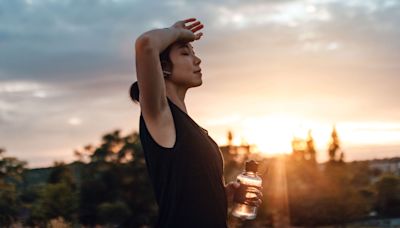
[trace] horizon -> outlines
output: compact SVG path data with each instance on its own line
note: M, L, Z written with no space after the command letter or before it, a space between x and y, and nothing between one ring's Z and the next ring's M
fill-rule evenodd
M364 162L377 161L383 161L396 159L400 159L400 156L397 156L393 157L389 157L375 158L359 160L354 160L348 161L344 160L344 163ZM286 156L290 156L292 154L288 153L281 153L283 154L266 155L266 154L259 156L262 157L264 159L275 159ZM37 169L42 169L53 168L54 166L54 164L50 164L52 165L45 166L31 167L27 166L26 169L30 170ZM78 162L79 163L87 164L90 162L86 161L73 160L68 162L62 161L65 165L70 165L70 164ZM326 161L316 161L316 164L321 165L323 165L329 163L329 160L324 160Z

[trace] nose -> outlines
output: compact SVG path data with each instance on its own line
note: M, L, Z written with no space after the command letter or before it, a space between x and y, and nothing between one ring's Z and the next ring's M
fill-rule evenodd
M195 56L195 60L197 66L198 65L201 63L201 59L199 57Z

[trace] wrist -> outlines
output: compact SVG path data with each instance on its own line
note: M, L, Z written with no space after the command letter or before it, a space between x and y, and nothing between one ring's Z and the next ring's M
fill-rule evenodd
M167 28L165 29L167 29L172 33L174 34L175 40L178 40L181 36L181 32L182 30L178 28L172 26Z

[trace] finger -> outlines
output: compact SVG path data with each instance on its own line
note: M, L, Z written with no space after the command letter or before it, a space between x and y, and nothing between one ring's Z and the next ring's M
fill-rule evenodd
M263 193L260 191L256 191L256 193L258 197L259 198L263 198Z
M240 185L240 183L236 182L231 182L230 181L229 186L231 189L235 189L239 187ZM200 37L202 34L203 33L200 33L196 34Z
M254 187L250 187L249 189L249 193L250 192L255 196L260 197L258 198L262 198L263 194L258 188Z
M197 26L196 27L191 29L191 30L193 33L203 28L205 26L202 24Z
M193 33L194 32L195 32L205 27L203 26L205 25L201 24L199 25L198 25L194 27L191 29Z
M187 25L187 29L190 29L200 24L200 21L198 21L188 26Z
M261 205L262 201L259 199L257 200L249 200L247 201L249 205L253 206L257 206L257 207Z
M199 34L197 38L198 41L202 36L202 34Z
M195 18L187 18L189 19L185 19L184 22L186 23L191 21L195 21L197 19Z

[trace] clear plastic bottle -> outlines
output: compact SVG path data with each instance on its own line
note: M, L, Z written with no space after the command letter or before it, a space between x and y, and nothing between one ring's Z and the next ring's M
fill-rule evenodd
M237 176L237 180L240 184L240 187L235 191L234 198L234 203L232 209L232 215L239 218L248 220L255 219L257 212L257 206L251 205L250 202L251 198L256 198L257 196L255 192L256 189L260 189L262 185L262 179L257 175L258 163L253 160L249 160L251 161L246 161L245 165L245 169L242 173Z

